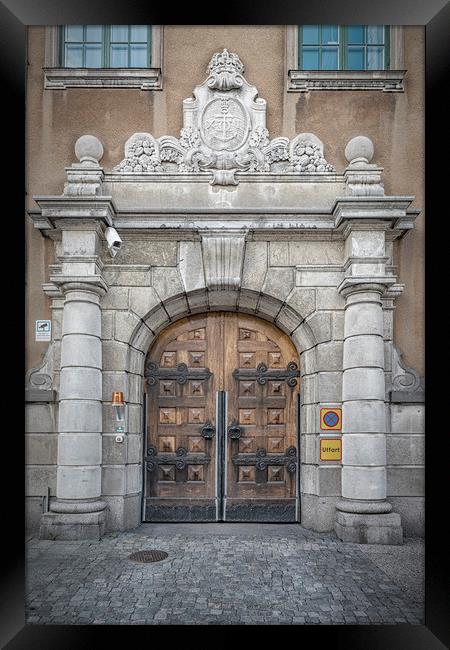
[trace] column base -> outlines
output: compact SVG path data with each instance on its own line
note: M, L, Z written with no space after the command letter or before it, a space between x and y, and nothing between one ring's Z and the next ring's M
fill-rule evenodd
M401 545L403 542L403 532L400 515L395 513L369 514L360 514L337 511L335 521L335 531L339 539L344 542L348 542L362 544L382 544Z
M105 532L106 516L105 509L99 512L70 513L49 512L42 514L39 535L39 539L54 540L100 540Z

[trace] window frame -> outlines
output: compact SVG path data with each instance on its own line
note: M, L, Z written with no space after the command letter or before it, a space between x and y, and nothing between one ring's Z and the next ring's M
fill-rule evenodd
M146 25L147 31L147 42L146 65L138 68L134 66L111 66L111 44L118 41L112 41L112 28L116 25L101 25L102 35L101 41L102 61L101 69L111 68L112 69L146 69L151 68L152 40L152 25ZM64 37L64 33L67 25L60 25L59 44L59 67L64 68L69 68L65 65L65 46L67 42ZM136 42L129 40L122 42L127 44L128 48L128 60L130 56L129 45ZM81 66L82 69L95 69L95 66ZM83 25L83 38L86 31L86 25ZM128 25L128 35L130 38L130 25ZM83 47L83 59L85 55L85 51ZM84 45L86 42L84 39L81 43ZM70 66L71 69L76 66Z
M338 53L338 67L332 69L318 68L318 70L330 72L340 70L349 71L354 69L348 68L348 54L349 50L348 35L348 29L349 25L337 25L338 29L338 41L337 45ZM384 34L384 41L381 45L383 46L383 53L384 67L376 70L390 70L390 26L383 24ZM302 31L299 25L298 32L298 69L307 72L313 71L312 70L304 69L302 65L303 52ZM365 42L360 46L364 48L364 59L366 60L368 43L365 37ZM320 54L323 48L328 46L321 43L317 44ZM361 69L356 69L360 72L375 70L366 67ZM320 31L320 38L323 25L319 25ZM367 30L367 25L364 25L365 33Z
M64 26L54 25L45 27L45 60L43 69L44 73L44 88L51 90L64 90L68 88L104 87L111 88L138 88L142 90L162 90L163 33L163 25L149 25L150 39L147 55L147 61L151 65L147 67L102 67L98 68L84 67L62 67L64 42L63 33ZM110 31L110 26L102 25L102 64L111 60L106 55L105 48L110 46L110 39L104 37L104 33Z
M404 68L404 37L403 26L385 25L385 41L389 44L387 54L389 67L381 70L349 70L342 67L334 70L302 70L299 66L299 57L301 45L301 30L299 25L292 25L286 27L286 87L288 92L308 92L314 90L380 90L386 92L404 92L404 78L407 72ZM344 44L340 37L339 48L339 66L344 64L342 59ZM386 31L388 31L388 38L386 38ZM339 24L339 28L345 27Z

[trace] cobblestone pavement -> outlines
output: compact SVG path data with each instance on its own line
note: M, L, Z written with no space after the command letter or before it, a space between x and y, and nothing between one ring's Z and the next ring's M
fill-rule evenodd
M410 544L399 547L384 547L383 553L376 553L376 564L371 558L370 551L377 548L341 543L333 533L314 533L294 524L145 524L131 532L107 534L100 542L41 541L33 537L26 543L27 573L26 615L28 624L325 624L424 624L423 594L407 591L399 578L398 566L406 557ZM127 559L132 552L153 548L166 551L169 557L156 563L140 564ZM383 558L389 557L389 548L397 553L396 574L393 578L386 573ZM414 548L414 558L418 558L417 543Z

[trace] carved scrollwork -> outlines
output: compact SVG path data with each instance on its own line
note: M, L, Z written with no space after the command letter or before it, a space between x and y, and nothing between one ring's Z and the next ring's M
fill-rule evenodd
M424 381L414 369L406 366L402 359L402 353L393 344L392 349L392 390L399 391L416 392L414 391L424 390Z
M47 349L40 365L28 371L25 376L25 384L27 388L46 390L51 389L53 382L53 348L51 344Z

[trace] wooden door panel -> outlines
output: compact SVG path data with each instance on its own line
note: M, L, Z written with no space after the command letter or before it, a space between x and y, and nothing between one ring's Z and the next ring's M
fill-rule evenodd
M294 377L298 372L296 366L287 371L288 364L297 363L297 352L290 340L271 324L243 314L227 314L225 367L226 387L228 395L228 421L240 430L240 437L228 437L227 470L226 520L239 521L295 521L296 516L297 476L297 404L298 382Z
M148 401L146 471L146 521L210 521L216 519L216 440L213 432L203 429L207 424L215 422L215 399L218 358L212 343L217 337L216 326L213 321L201 315L181 320L165 330L151 350L146 363L147 389Z
M295 521L295 501L297 494L297 403L298 383L297 354L291 341L273 325L249 315L219 312L187 317L172 325L160 335L148 355L146 362L147 391L148 397L146 471L146 519L152 521L210 521L219 518L240 521ZM219 391L226 391L227 415L219 418L219 432L211 431L216 424L216 401Z

